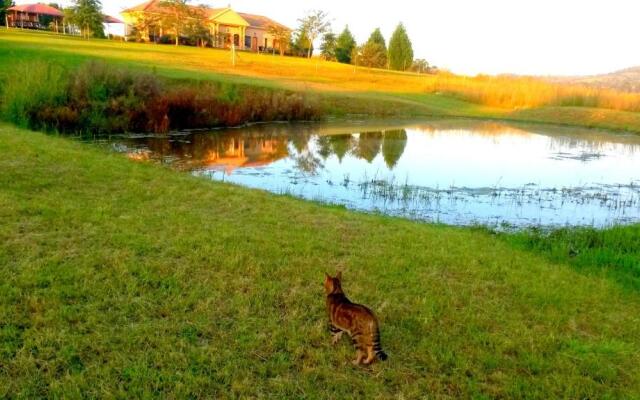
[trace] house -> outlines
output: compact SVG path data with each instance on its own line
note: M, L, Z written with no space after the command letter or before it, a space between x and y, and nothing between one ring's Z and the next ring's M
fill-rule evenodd
M7 27L11 27L31 29L46 29L50 27L45 25L44 26L43 21L48 20L54 24L57 30L58 26L62 26L64 14L59 10L53 7L43 4L24 4L22 5L18 5L8 8L6 16L6 21Z
M194 10L199 9L203 13L212 38L212 46L220 48L230 48L232 45L241 50L262 51L269 49L275 49L280 47L277 37L270 33L272 26L288 30L285 26L267 17L263 16L237 12L230 7L222 8L196 7L189 6ZM152 0L125 10L121 14L125 22L125 35L129 36L136 26L140 26L142 21L153 21L145 24L144 31L139 33L145 41L156 40L163 35L176 33L162 27L162 16L167 14L167 8L161 5L161 0Z

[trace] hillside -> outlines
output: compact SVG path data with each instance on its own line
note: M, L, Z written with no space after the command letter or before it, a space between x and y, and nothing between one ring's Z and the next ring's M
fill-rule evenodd
M632 67L626 69L606 74L581 77L559 77L549 78L553 81L558 83L573 84L579 84L586 85L598 88L611 89L629 93L640 93L640 67Z
M428 75L362 68L332 62L246 53L239 53L236 66L232 66L229 51L219 50L118 42L103 40L88 40L51 34L2 29L0 36L0 83L4 80L20 82L30 78L20 64L29 63L53 64L67 68L75 68L90 60L100 60L117 67L152 71L163 78L195 81L208 80L228 84L267 87L297 91L321 102L326 117L341 117L371 115L386 117L475 117L593 127L614 130L640 132L640 95L594 91L572 86L559 86L528 78L498 78L481 77L471 78L446 74Z

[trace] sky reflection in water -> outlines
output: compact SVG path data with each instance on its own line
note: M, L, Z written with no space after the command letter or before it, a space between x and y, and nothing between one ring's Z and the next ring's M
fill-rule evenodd
M640 221L640 136L610 134L585 130L545 127L518 127L496 123L461 121L442 121L430 123L379 126L362 124L332 125L265 125L248 128L159 138L124 138L113 141L113 147L135 159L160 161L195 174L277 193L286 193L308 199L345 205L350 208L455 225L563 226L568 225L602 226Z

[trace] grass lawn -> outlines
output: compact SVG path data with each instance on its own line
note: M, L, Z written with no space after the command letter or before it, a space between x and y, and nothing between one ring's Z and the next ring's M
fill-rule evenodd
M0 124L0 398L187 397L244 398L248 397L295 398L640 398L640 294L626 289L606 274L590 273L515 246L484 231L436 226L352 212L196 178L153 165L135 163L84 144ZM376 309L381 321L383 346L391 358L370 368L357 368L349 364L355 353L347 340L332 348L324 312L323 273L343 268L347 295Z
M434 77L400 72L362 68L331 62L240 52L236 67L232 66L229 51L165 45L126 43L104 40L86 40L54 34L26 31L0 29L0 79L22 62L44 61L73 68L89 60L102 60L115 65L156 71L160 75L171 78L209 80L249 85L292 89L322 100L328 116L344 117L349 114L361 114L394 117L437 116L452 117L473 117L594 127L640 133L640 113L588 107L557 107L507 108L475 104L452 97L432 92Z

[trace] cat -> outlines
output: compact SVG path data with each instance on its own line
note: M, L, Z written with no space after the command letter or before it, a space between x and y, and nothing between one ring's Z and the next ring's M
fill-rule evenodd
M352 303L345 295L341 287L342 273L338 272L335 278L326 273L324 285L327 297L326 303L330 321L330 329L332 336L332 344L336 345L344 332L350 335L357 350L356 358L353 362L354 365L368 365L375 361L376 357L382 361L386 360L388 356L382 349L380 342L379 323L373 312L368 308L362 305Z

